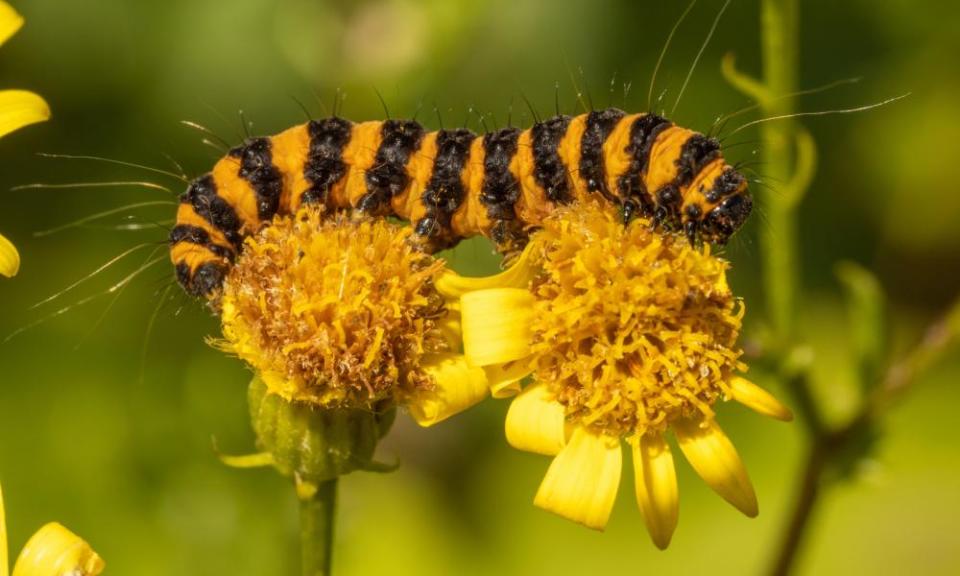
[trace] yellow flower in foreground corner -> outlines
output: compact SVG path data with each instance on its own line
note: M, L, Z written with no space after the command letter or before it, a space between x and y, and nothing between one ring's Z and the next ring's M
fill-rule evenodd
M41 97L31 92L20 90L0 90L0 138L24 126L49 119L50 113L48 105ZM11 6L0 0L0 46L23 26L23 19ZM18 272L20 260L14 245L0 234L0 276L12 277Z
M220 303L224 340L218 345L251 364L270 393L319 408L358 409L381 413L397 405L406 406L420 425L432 425L482 400L489 393L485 371L467 364L462 353L456 302L446 302L433 285L443 270L443 262L419 252L407 241L412 229L382 220L353 220L345 216L325 216L317 209L305 208L293 217L276 218L272 224L247 240L244 250L226 279Z
M563 209L546 221L513 268L498 277L471 280L447 273L437 284L447 297L461 296L462 330L466 359L491 374L506 375L492 391L496 397L519 391L519 380L532 372L534 381L513 400L506 418L507 441L518 449L555 456L534 500L536 505L595 529L604 529L618 491L622 466L622 439L631 446L637 499L654 543L661 548L668 546L678 518L678 492L672 453L665 434L671 430L692 467L719 494L749 517L759 513L754 490L737 452L714 420L713 403L732 398L759 412L784 420L792 419L791 412L763 390L736 374L745 370L736 345L744 308L729 291L725 274L729 264L711 255L709 246L695 250L684 238L651 231L648 222L638 220L625 227L615 211L591 203Z
M103 571L104 563L86 542L58 523L53 522L45 525L31 537L21 552L13 571L13 576L95 576ZM8 576L8 567L6 525L2 489L0 489L0 576Z
M14 245L2 235L0 235L0 275L7 277L12 277L16 275L19 269L20 261L19 255Z

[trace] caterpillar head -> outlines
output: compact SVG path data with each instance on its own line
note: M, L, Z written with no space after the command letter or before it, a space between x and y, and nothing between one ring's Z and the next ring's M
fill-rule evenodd
M705 213L699 227L699 234L704 241L721 245L726 244L729 239L743 224L749 216L752 210L752 198L747 189L747 180L732 167L728 167L715 179L711 190L706 195L706 200L714 205Z
M180 262L175 268L177 279L186 292L192 296L212 299L218 294L222 286L227 270L220 262L206 262L199 265L193 270L185 263Z

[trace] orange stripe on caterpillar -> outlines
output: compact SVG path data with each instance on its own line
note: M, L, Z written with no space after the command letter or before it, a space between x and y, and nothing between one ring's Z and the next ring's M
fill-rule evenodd
M582 114L572 119L558 147L558 152L569 172L569 180L572 185L574 197L579 200L588 196L587 184L581 174L579 168L582 157L582 141L586 128L587 114Z
M245 235L257 230L261 222L258 216L256 193L250 183L239 175L242 160L234 155L229 155L220 159L214 166L212 170L212 175L217 195L232 206L241 222L240 232Z
M300 198L311 186L306 177L305 170L310 149L310 135L306 124L302 124L293 127L271 138L274 164L282 175L283 179L283 186L279 206L286 207L288 211L294 212L299 208Z
M348 172L345 181L337 182L332 191L332 205L337 208L350 208L358 204L360 200L368 191L366 176L368 170L374 167L376 160L376 155L382 141L381 130L384 122L374 121L353 124L349 142L343 152L343 161L348 167Z
M627 114L614 108L571 117L557 115L525 130L509 128L479 136L464 129L427 132L413 120L392 120L355 123L335 117L295 126L273 137L252 139L218 162L211 173L195 180L183 196L171 240L171 256L189 292L213 297L211 269L225 267L242 246L242 240L275 215L289 215L305 204L316 204L327 210L351 210L374 217L395 216L412 222L414 237L426 252L454 246L460 239L478 234L490 237L501 252L511 253L523 248L528 233L559 205L596 195L623 208L625 221L642 214L664 230L681 230L694 242L725 243L749 215L752 202L746 190L746 180L722 159L718 142L652 114ZM192 279L203 266L177 246L184 243L205 246L211 263L202 282Z
M520 195L514 209L518 219L526 225L539 226L543 219L553 210L547 198L545 190L538 183L535 176L536 167L535 163L533 141L531 128L521 132L517 144L517 152L510 164L510 171L516 179L520 187Z

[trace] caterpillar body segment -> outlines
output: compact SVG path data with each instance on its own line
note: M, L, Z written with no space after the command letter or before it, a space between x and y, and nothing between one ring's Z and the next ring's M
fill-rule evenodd
M525 129L507 128L479 135L465 129L427 131L414 121L397 119L354 123L336 116L295 126L274 136L250 139L218 161L210 172L194 180L181 197L175 225L169 238L178 280L193 295L211 297L216 293L246 238L277 215L293 214L303 205L319 205L330 211L349 210L375 217L395 216L410 222L424 251L432 252L455 245L461 239L477 235L489 237L501 253L510 254L522 249L529 235L556 206L594 196L621 207L626 221L641 214L665 230L682 230L692 242L725 243L747 218L752 206L745 179L722 158L718 142L653 114L629 114L614 108L573 116L558 115Z

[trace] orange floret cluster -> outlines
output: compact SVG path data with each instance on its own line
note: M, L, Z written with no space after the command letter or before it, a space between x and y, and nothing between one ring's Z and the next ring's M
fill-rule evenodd
M222 303L223 346L252 365L271 391L291 400L306 401L320 406L371 407L383 400L397 401L409 394L431 388L434 384L419 362L424 355L444 351L450 346L439 322L446 313L443 300L432 286L443 263L416 251L407 240L411 229L380 219L353 220L344 215L326 216L308 207L292 217L276 218L272 224L247 239L242 252L224 284Z
M606 434L625 436L665 430L674 419L701 414L712 416L712 404L729 393L727 382L735 371L747 369L738 361L742 351L736 345L745 308L731 293L726 282L727 262L710 254L710 246L692 247L684 238L651 230L650 222L639 219L624 227L617 210L590 203L557 211L535 237L543 272L532 285L536 299L533 327L532 359L536 380L546 383L552 394L566 407L567 419Z

